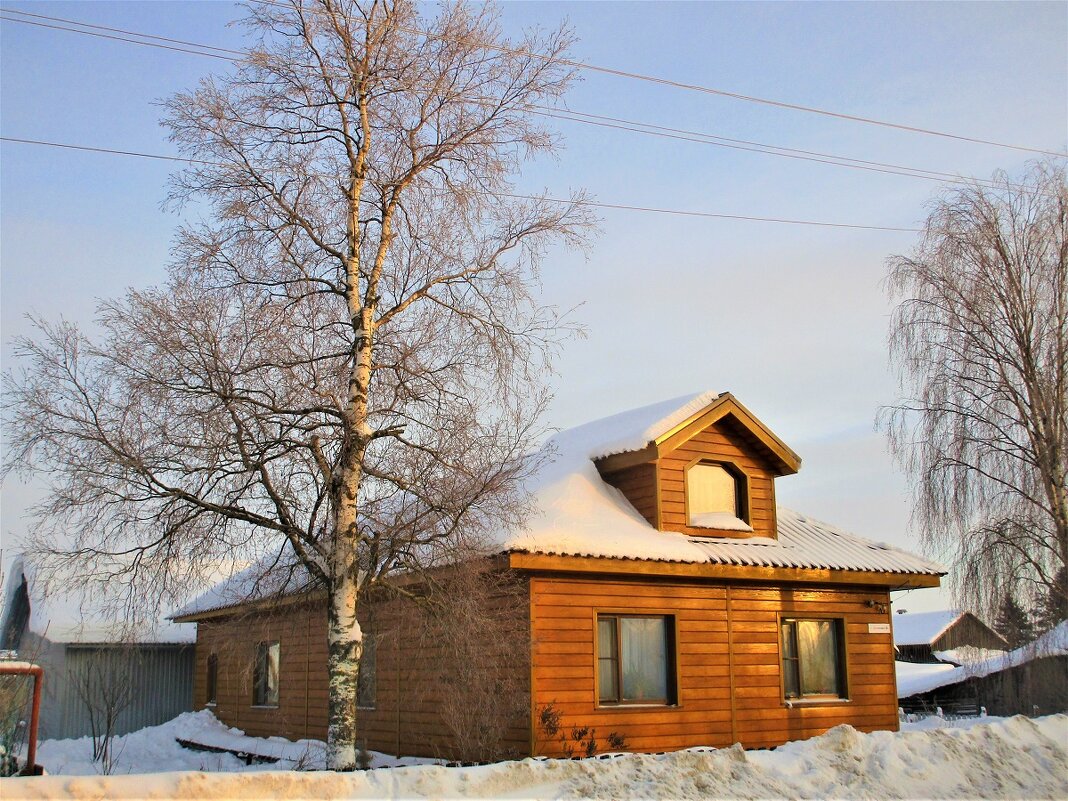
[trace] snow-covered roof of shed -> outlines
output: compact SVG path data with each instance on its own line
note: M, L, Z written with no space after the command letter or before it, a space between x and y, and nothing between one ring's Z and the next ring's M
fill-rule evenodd
M965 614L959 610L939 610L930 612L894 614L893 619L894 640L895 646L922 645L929 645L934 643L941 635Z
M926 664L896 662L898 695L901 699L958 683L967 679L981 677L1025 664L1036 659L1068 655L1068 619L1032 642L1007 653L1001 653L984 659L959 666L938 663Z
M8 617L12 612L16 595L25 580L27 588L30 610L27 626L29 631L54 643L78 644L107 643L178 644L195 642L196 634L194 625L175 623L163 616L131 625L112 614L107 607L106 599L97 594L76 589L64 589L57 586L46 587L33 564L25 555L19 554L13 560L5 580L3 606L0 610L0 620L6 625Z

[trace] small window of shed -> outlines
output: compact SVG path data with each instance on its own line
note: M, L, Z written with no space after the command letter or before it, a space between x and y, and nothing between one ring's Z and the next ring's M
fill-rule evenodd
M739 476L733 469L723 464L707 462L699 462L690 466L686 473L686 499L690 526L751 532L753 528L747 523L748 511L744 477Z

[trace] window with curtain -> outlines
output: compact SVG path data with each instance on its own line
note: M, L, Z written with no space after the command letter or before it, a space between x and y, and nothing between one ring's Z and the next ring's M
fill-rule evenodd
M787 699L797 699L827 697L846 698L843 620L824 620L782 619L781 623L782 659L784 694Z
M676 703L674 656L674 616L644 616L600 615L598 619L597 655L599 702L603 704L635 703L668 705Z
M258 643L254 668L254 691L253 704L257 706L278 706L279 696L280 643L275 641Z
M206 687L206 703L212 705L217 704L218 668L218 659L217 654L211 653L207 660Z

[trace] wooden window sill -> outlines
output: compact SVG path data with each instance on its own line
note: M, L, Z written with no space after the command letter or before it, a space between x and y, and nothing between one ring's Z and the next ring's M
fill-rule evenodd
M276 710L280 707L277 704L273 705L260 705L254 704L250 706L251 709L266 710Z
M826 705L838 705L852 703L851 698L811 698L807 699L788 699L784 700L783 705L787 708L804 707Z
M599 711L624 710L632 711L637 709L660 710L658 711L667 710L681 709L680 704L662 703L623 702L619 703L598 704L595 708Z

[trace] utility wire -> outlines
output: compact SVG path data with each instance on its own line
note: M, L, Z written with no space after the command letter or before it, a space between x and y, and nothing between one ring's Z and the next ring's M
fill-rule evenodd
M516 193L486 192L490 196L585 206L604 209L633 211L666 215L759 222L847 229L916 233L921 229L889 226L882 226L770 217L686 210L593 201L578 199L564 199L545 196L539 197ZM223 163L133 151L55 142L35 139L0 136L0 141L23 144L142 158L225 167L230 166Z
M525 48L480 42L475 42L479 48L514 55L521 55L582 70L601 73L691 91L734 99L747 102L830 117L837 119L883 127L914 133L1063 158L1068 158L1068 153L1012 144L854 115L788 102L754 96L711 87L694 84L563 58L548 56ZM405 26L398 26L406 32L437 39L450 39L444 35ZM291 5L273 0L249 0L260 4L290 9ZM311 13L323 13L317 8L304 8Z
M22 16L47 20L53 22L61 22L78 26L155 40L207 50L212 50L243 58L248 55L246 51L222 47L146 33L85 22L67 18L44 15L16 9L0 8L0 12L7 13L12 13Z
M118 41L204 56L230 61L235 61L234 57L210 52L154 42L145 41L118 35L77 29L56 24L52 24L25 19L21 19L8 16L0 16L4 21L13 22L49 29L66 31ZM8 13L8 9L3 9L4 13Z
M556 107L524 104L525 109L536 115L601 127L672 139L829 165L942 182L961 184L976 183L993 187L994 183L986 179L966 179L957 174L842 156L714 135L708 133L676 128ZM247 52L133 31L15 10L16 13L73 25L77 25L200 48L234 54L229 56L135 39L9 17L0 16L3 20L147 46L244 63L249 61Z

